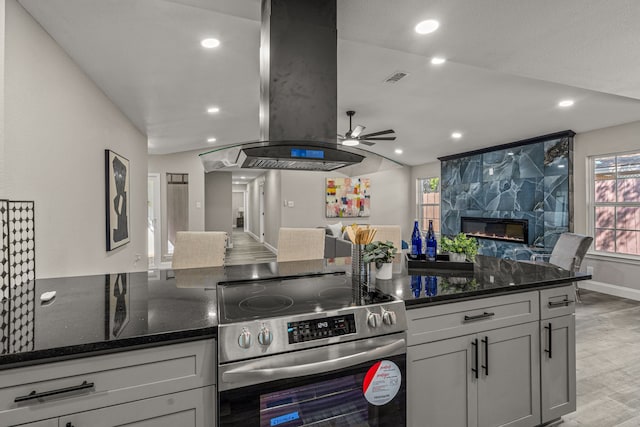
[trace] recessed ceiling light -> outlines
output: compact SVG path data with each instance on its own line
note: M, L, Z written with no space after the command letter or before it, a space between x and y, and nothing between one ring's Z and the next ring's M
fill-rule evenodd
M246 177L244 176L239 177L242 179L246 179Z
M342 141L342 145L349 146L355 146L359 144L359 141L356 139L346 139Z
M395 149L395 153L398 154L402 154L403 152L403 150L398 148L399 149Z
M207 110L208 113L213 114L218 113L220 111L219 107L209 107Z
M434 65L440 65L446 62L446 59L442 57L433 57L430 62Z
M415 26L415 31L419 34L428 34L433 32L437 30L439 26L439 22L437 20L429 19L431 20L426 20L419 23Z
M236 182L238 181L234 182L232 183L234 184L240 184L240 182Z
M456 139L460 139L462 137L462 133L458 132L453 132L451 135L452 138Z
M569 107L574 105L574 101L570 99L566 99L568 100L563 100L558 103L558 106L561 107Z
M221 42L217 39L213 38L206 38L201 41L201 46L205 48L215 48L219 46Z
M213 138L209 138L208 137L207 142L211 143L216 142L216 138L215 138L211 137Z

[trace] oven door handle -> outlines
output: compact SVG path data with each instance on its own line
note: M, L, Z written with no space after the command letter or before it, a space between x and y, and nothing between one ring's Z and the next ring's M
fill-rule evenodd
M306 364L273 368L257 369L238 368L227 371L222 374L222 380L227 383L250 381L265 380L273 381L273 380L317 374L345 368L392 355L396 355L399 350L406 350L406 343L404 338L386 345L369 350L356 353L334 359L330 359Z

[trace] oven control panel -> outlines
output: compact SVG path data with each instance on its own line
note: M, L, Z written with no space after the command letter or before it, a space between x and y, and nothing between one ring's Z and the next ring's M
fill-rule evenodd
M320 339L356 333L356 323L354 314L348 314L339 316L327 317L319 319L307 320L287 323L288 340L289 344L300 343Z

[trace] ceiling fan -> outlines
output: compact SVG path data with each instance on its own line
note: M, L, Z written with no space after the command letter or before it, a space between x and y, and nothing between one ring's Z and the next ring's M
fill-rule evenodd
M392 129L389 129L377 132L362 134L365 128L364 126L357 125L354 129L352 125L352 118L356 112L351 110L346 112L349 118L349 131L344 135L338 135L338 139L340 140L342 145L349 146L354 146L360 144L371 146L375 144L375 141L393 141L397 138L393 136L382 137L382 135L394 134L396 132Z

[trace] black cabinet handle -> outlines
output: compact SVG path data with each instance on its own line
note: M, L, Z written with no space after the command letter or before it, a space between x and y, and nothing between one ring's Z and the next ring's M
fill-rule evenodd
M548 349L543 350L549 355L549 359L553 358L552 357L552 325L550 322L547 327L546 325L545 328L546 329L548 330Z
M478 339L476 338L473 342L472 340L472 345L474 348L475 363L475 368L472 367L471 371L475 374L475 378L478 379L479 375L478 368Z
M464 317L464 321L466 322L479 320L489 318L495 315L495 313L491 312L484 312L483 314L471 316L465 315Z
M485 371L485 375L488 376L488 337L486 336L481 340L484 345L484 352L485 364L481 366Z
M74 386L48 391L38 393L34 390L26 396L20 396L15 398L13 402L21 402L55 395L60 394L77 391L93 388L94 384L93 382L89 383L85 380L81 385Z
M576 302L573 300L565 299L561 301L549 301L548 303L548 307L551 308L563 306L567 306L570 304Z

